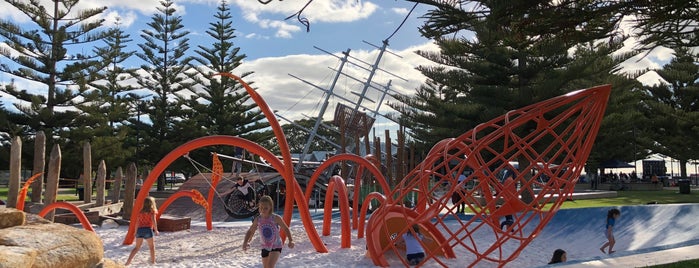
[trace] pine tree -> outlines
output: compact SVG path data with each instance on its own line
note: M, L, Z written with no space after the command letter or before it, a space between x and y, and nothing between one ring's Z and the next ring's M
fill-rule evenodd
M623 16L617 11L616 1L572 1L485 0L481 1L449 1L454 5L447 5L439 1L419 1L432 3L436 8L426 13L427 21L421 29L423 35L434 40L441 50L437 53L417 52L439 66L422 66L418 69L429 79L429 88L423 87L429 97L427 101L418 99L427 109L417 111L403 108L399 105L393 105L402 114L410 114L414 119L417 112L424 121L402 123L411 129L416 125L422 129L422 133L433 135L438 129L448 129L454 125L454 116L462 119L456 128L467 129L508 111L560 95L574 89L575 81L579 81L601 70L569 68L574 61L569 51L577 45L612 38L615 34L614 29ZM531 192L525 190L522 194L525 202L531 201ZM515 130L526 133L536 126L528 125ZM527 158L519 158L521 168L529 165ZM448 137L416 137L417 140L442 139ZM546 140L538 142L543 145Z
M181 16L175 15L176 10L172 0L160 1L161 6L157 8L158 13L153 14L151 22L147 23L150 28L142 31L141 36L146 42L138 44L142 51L135 54L145 62L140 68L147 74L137 77L138 85L153 92L153 98L147 101L144 112L151 123L150 127L143 132L144 146L141 158L146 159L160 159L167 153L183 142L175 128L176 122L182 119L183 110L178 100L177 94L191 93L193 81L190 77L191 62L192 58L185 55L189 48L187 36L189 32L183 29ZM158 183L158 190L164 190L164 179L162 176Z
M0 89L18 99L14 104L19 113L9 117L15 124L24 126L22 136L42 129L46 133L48 144L52 146L54 137L76 126L77 112L60 108L74 107L78 102L78 96L86 89L90 76L85 77L79 72L93 64L95 55L78 53L74 54L69 53L69 48L85 46L104 37L105 33L98 30L104 20L95 18L107 8L103 7L90 9L74 10L79 1L53 1L54 5L49 7L44 6L38 1L26 1L4 0L29 18L31 25L22 25L6 20L0 20L0 33L5 39L6 48L0 49L0 55L12 62L0 64L0 71L42 85L43 89L31 88L17 88L14 82Z
M699 58L699 54L691 52L685 49L678 49L674 59L662 69L656 72L663 80L662 84L646 87L647 93L650 99L647 106L647 113L652 116L653 133L654 141L653 151L679 160L681 176L686 179L686 165L689 159L699 159L699 106L699 66L696 62Z
M655 48L659 46L663 46L671 48L690 48L699 46L699 1L685 0L656 0L652 1L644 0L633 0L626 1L632 14L636 19L635 27L642 44L649 49Z
M192 109L192 120L196 121L194 125L204 126L200 132L194 132L192 138L205 135L226 135L241 136L257 142L270 138L269 130L260 134L260 130L267 128L269 124L262 113L256 105L250 101L250 97L242 86L236 81L227 77L213 75L226 72L235 74L244 79L253 72L246 72L237 74L235 69L241 65L246 56L240 53L240 48L235 46L232 40L236 37L229 5L223 0L218 7L218 11L214 16L216 22L210 23L210 27L206 32L214 41L209 47L199 46L195 53L199 56L194 59L202 66L196 69L199 73L201 89L186 102Z
M88 83L91 89L84 92L85 102L76 106L82 112L78 123L91 127L73 129L68 138L71 147L82 148L82 142L89 140L93 151L93 158L98 159L103 159L112 167L125 166L127 160L134 161L133 156L135 152L135 141L136 135L130 135L133 133L126 122L135 115L134 106L138 97L128 93L133 89L130 85L126 85L125 82L134 78L136 74L134 69L124 67L123 63L133 55L136 51L126 51L126 45L133 40L120 27L120 20L117 19L116 24L107 31L107 35L103 40L104 46L94 48L94 53L98 56L97 60L102 64L94 64L83 71L86 76L93 76L92 82ZM83 152L79 151L77 157L81 157Z

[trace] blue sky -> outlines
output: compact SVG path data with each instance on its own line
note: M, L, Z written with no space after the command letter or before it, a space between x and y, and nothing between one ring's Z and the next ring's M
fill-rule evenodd
M406 1L375 1L333 0L313 1L301 15L310 21L310 32L294 18L283 20L298 11L307 1L299 0L273 1L266 5L253 0L235 0L229 2L237 36L233 41L247 57L238 72L252 71L256 73L248 78L254 82L260 93L272 107L285 117L293 120L300 119L307 115L316 116L322 93L288 75L292 74L324 87L329 85L334 72L328 68L336 68L339 63L337 59L318 50L314 46L339 55L339 52L351 49L351 55L366 62L373 63L378 52L362 40L379 46L396 30L414 4ZM420 36L418 29L424 20L419 18L428 8L423 5L417 8L389 41L389 50L403 57L390 55L384 56L380 67L407 80L398 79L382 72L374 76L374 82L382 86L392 80L393 89L410 95L425 79L415 68L417 65L429 63L413 53L418 49L435 49L430 41ZM120 17L122 28L132 37L131 49L138 50L136 45L144 41L140 36L142 29L151 29L147 26L160 3L155 0L130 0L112 1L82 0L79 7L97 7L106 4L108 8L103 14L107 26L112 25L116 17ZM213 21L219 1L174 1L177 14L182 17L184 28L189 32L191 54L200 45L205 45L212 41L205 32ZM0 18L11 20L21 25L29 25L27 17L3 1L0 5ZM337 93L354 100L351 91L361 91L361 84L344 76L338 83ZM19 79L14 82L19 86L34 91L44 90L45 86ZM347 71L361 80L369 75L355 66L349 65ZM338 99L333 98L325 120L331 120L333 108ZM139 58L134 57L125 64L136 67L142 64ZM6 82L11 78L7 75L0 73L0 82ZM378 119L377 126L390 123L386 120ZM3 95L3 103L14 101ZM47 0L43 0L50 9L53 5ZM383 105L382 112L389 112L388 107ZM373 96L378 96L377 92L368 92Z
M342 51L351 49L351 55L365 62L374 63L378 53L376 49L361 41L366 41L378 46L396 30L415 3L401 0L314 0L301 15L310 21L310 31L306 33L306 28L294 18L283 20L306 5L307 0L273 0L266 6L255 0L228 0L237 36L233 41L247 57L238 69L238 73L254 71L247 82L253 82L270 107L286 118L295 120L317 115L324 96L321 92L290 76L292 74L323 87L328 88L334 74L329 68L338 68L339 60L314 48L316 46L338 55ZM415 54L415 50L437 50L431 41L419 36L418 27L425 21L421 18L429 8L424 5L419 5L402 26L389 40L389 50L401 57L386 54L379 67L403 78L398 78L383 72L378 72L374 78L375 85L385 85L391 80L393 90L410 95L425 81L425 77L414 69L418 66L432 64ZM136 45L143 42L140 34L160 5L159 0L80 0L78 8L108 6L102 16L106 21L106 26L112 25L117 16L121 19L123 28L133 39L131 46L134 51L138 49ZM186 30L190 31L190 54L200 45L211 42L205 32L213 20L219 4L217 0L179 0L174 2ZM645 68L656 69L671 59L672 50L660 48L643 57L635 57L622 64L622 69L631 72ZM0 18L12 21L20 25L27 25L28 17L3 0L0 4ZM361 84L347 77L341 77L334 92L344 97L356 100L352 92L361 91ZM385 118L378 117L374 125L377 135L382 136L386 129L394 131L397 127ZM16 78L15 84L20 88L35 92L45 91L45 86ZM360 79L366 78L368 74L357 66L348 65L346 72ZM335 105L343 100L332 98L324 119L331 121ZM657 75L650 73L639 78L644 84L658 83ZM0 93L1 100L8 108L15 99ZM630 19L619 28L626 33L631 33ZM135 57L125 64L135 67L141 65L140 59ZM0 74L0 84L8 83L12 77L5 74ZM629 39L625 48L621 52L635 48L635 40ZM51 0L40 0L50 9L53 5ZM382 105L381 113L392 112L387 106ZM379 95L370 89L368 95L374 99ZM356 64L364 65L355 60L351 60Z

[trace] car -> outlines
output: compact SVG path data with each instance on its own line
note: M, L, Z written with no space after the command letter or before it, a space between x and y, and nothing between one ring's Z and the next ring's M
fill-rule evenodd
M186 178L183 173L178 173L166 172L165 177L165 182L168 183L182 183L186 181Z

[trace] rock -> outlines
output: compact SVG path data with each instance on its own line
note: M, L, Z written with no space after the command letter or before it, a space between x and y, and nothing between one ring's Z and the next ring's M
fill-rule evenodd
M33 263L33 267L69 268L78 267L94 267L103 261L103 245L101 240L95 233L61 224L49 223L51 224L41 224L18 226L4 229L0 229L0 245L4 245L7 248L22 247L30 250L24 250L18 249L9 253L4 257L5 251L0 251L0 259L7 258L20 254L15 252L28 252L32 250L37 251ZM26 256L31 256L31 252L23 255Z
M0 229L6 228L10 227L23 225L25 222L25 213L19 210L12 208L0 207Z
M30 248L24 247L8 246L0 245L0 268L28 268L32 267L34 263L34 260L39 252Z
M100 268L122 268L127 267L122 264L116 262L110 259L105 259L95 267Z
M119 226L119 224L115 221L111 219L105 219L107 220L103 220L101 224L101 228L107 229L111 229L118 228Z

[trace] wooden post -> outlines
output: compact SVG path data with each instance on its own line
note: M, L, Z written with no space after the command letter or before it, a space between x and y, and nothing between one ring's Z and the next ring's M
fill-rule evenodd
M387 128L387 130L385 130L385 135L386 157L386 164L387 170L386 175L388 179L389 184L391 187L395 186L395 180L393 174L393 166L391 144L390 132Z
M32 175L45 172L46 150L46 139L45 135L43 131L38 131L35 136L34 154ZM34 181L32 185L31 200L34 203L41 203L41 200L43 188L44 174L43 174Z
M122 167L118 167L116 173L114 181L112 185L111 194L111 199L113 204L117 204L120 200L121 184L122 186L123 174Z
M106 166L104 160L101 160L97 170L96 179L96 191L97 195L96 200L96 206L103 206L105 203L105 193L106 171Z
M44 200L45 206L56 202L56 198L58 191L59 177L61 165L61 152L60 147L57 143L53 148L50 154L46 188L44 195ZM55 220L54 219L54 210L46 214L45 218L51 221Z
M83 190L84 195L83 199L84 203L91 203L92 201L91 196L92 198L92 175L91 164L92 166L91 159L91 146L89 142L85 142L83 149L83 173L82 180L84 189Z
M12 142L11 146L10 165L10 171L9 186L6 207L13 208L17 208L17 200L19 195L19 191L21 182L21 160L22 142L20 137L15 137Z
M137 172L137 166L133 162L128 165L126 173L126 177L124 198L123 211L122 218L125 220L129 220L132 212L135 199L135 191Z
M404 178L405 174L405 150L404 148L405 144L404 139L405 141L404 133L401 128L397 132L397 140L398 138L397 145L397 155L398 157L397 162L398 160L397 167L397 172L396 172L398 180L402 180Z
M411 143L410 146L410 153L409 158L410 156L409 165L409 170L413 170L416 166L415 160L416 162L415 155L415 147L414 143Z

